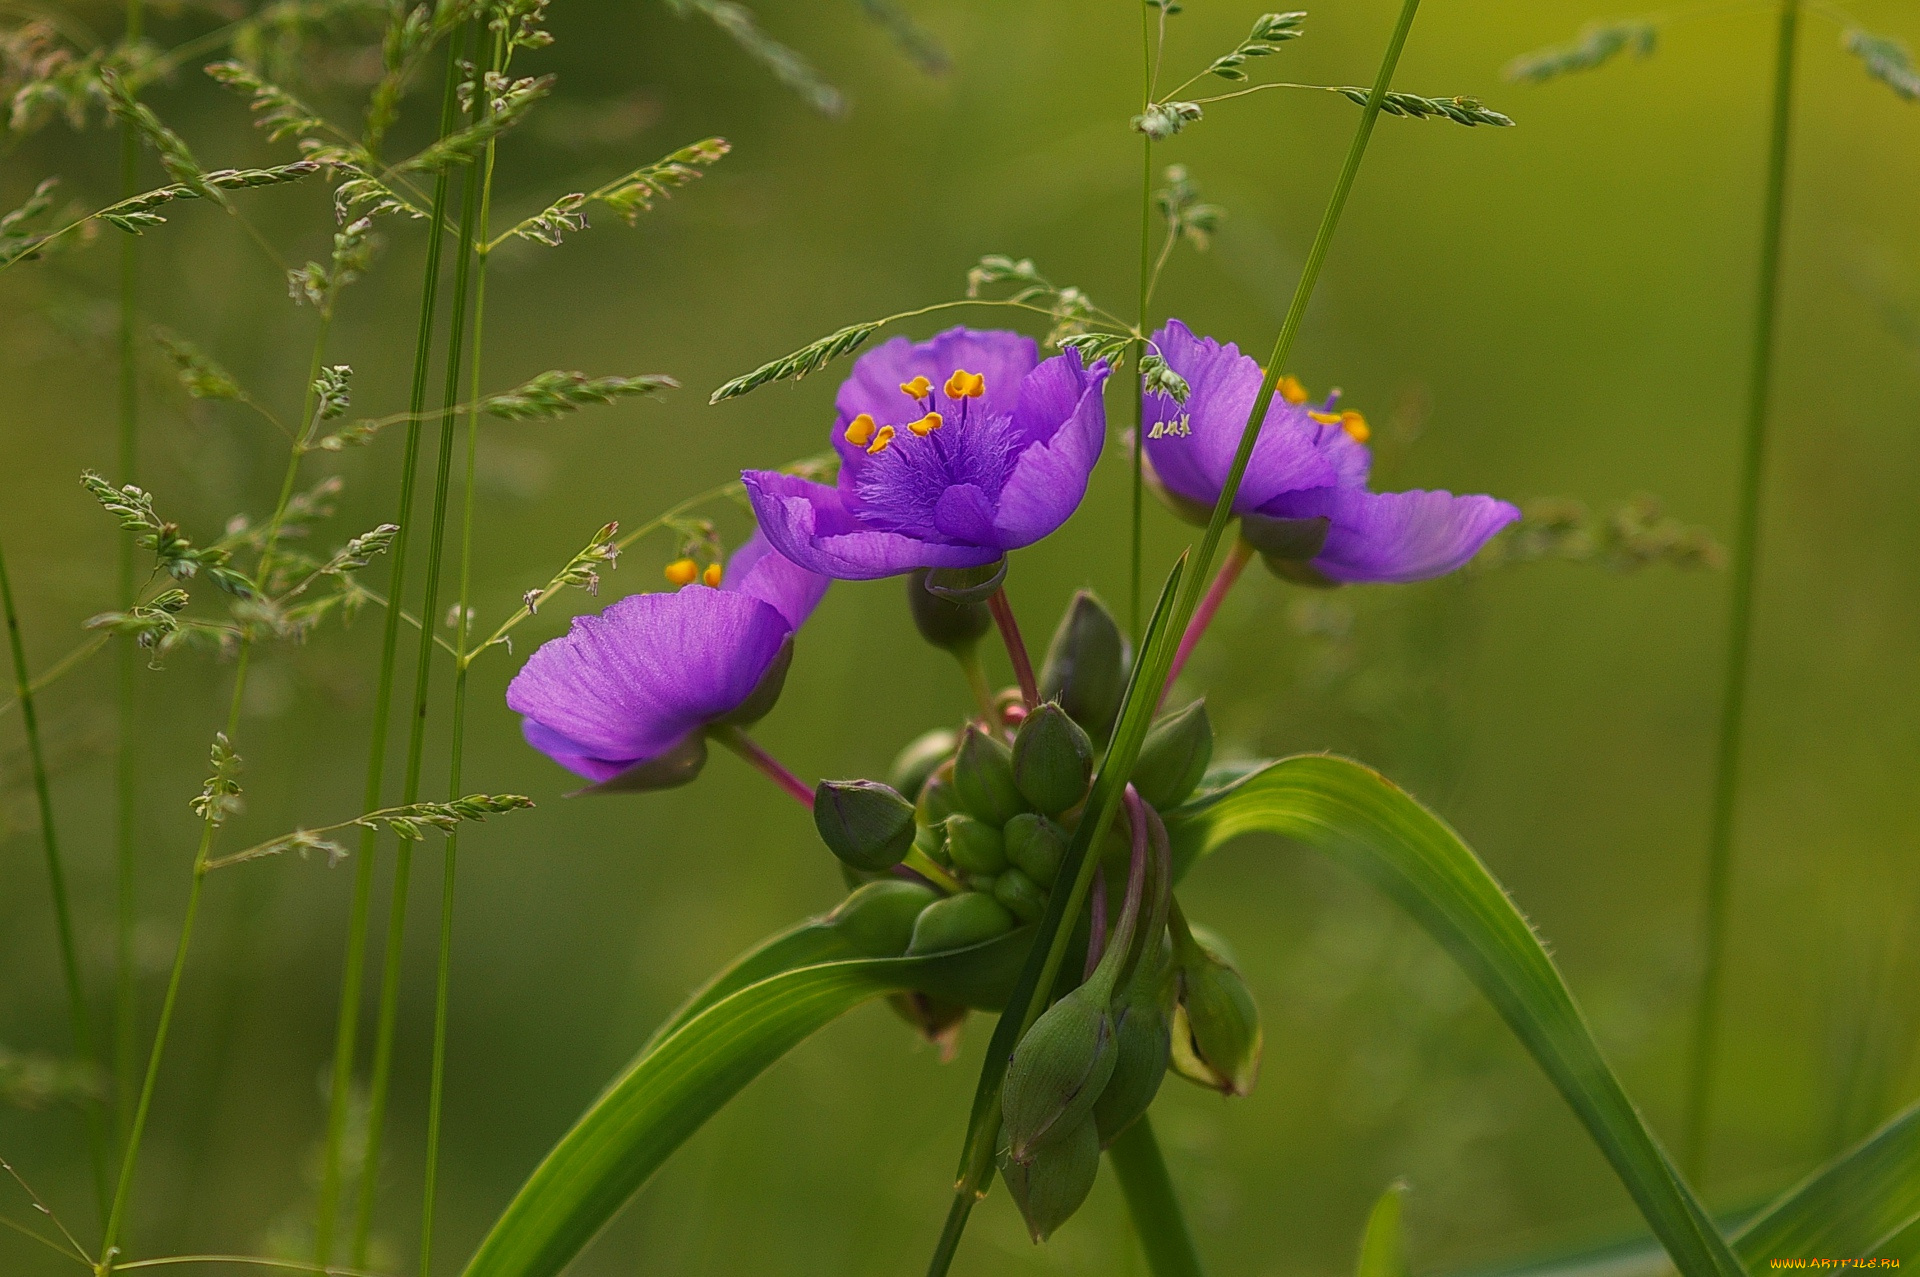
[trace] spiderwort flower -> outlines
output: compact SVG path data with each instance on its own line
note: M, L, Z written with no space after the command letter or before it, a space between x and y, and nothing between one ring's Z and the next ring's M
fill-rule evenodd
M1339 583L1416 581L1452 572L1467 562L1493 534L1520 516L1517 507L1485 495L1456 496L1444 491L1372 492L1367 487L1371 459L1366 422L1359 412L1339 411L1332 399L1316 407L1295 378L1280 383L1237 493L1233 512L1243 517L1243 534L1273 561L1299 564L1307 578ZM1176 319L1154 334L1153 341L1171 368L1187 380L1191 390L1184 404L1159 391L1146 395L1144 449L1158 485L1175 509L1204 517L1221 493L1262 379L1261 368L1234 345L1198 337Z
M860 358L837 396L833 444L842 462L837 487L774 472L746 470L742 477L762 530L779 552L806 569L839 579L873 579L925 568L982 568L1058 529L1078 506L1104 441L1105 421L1101 390L1109 371L1104 361L1086 369L1077 350L1040 361L1035 341L1013 332L956 328L923 343L897 337Z
M539 647L508 687L507 704L523 716L524 739L567 769L610 788L653 787L690 780L704 760L703 730L724 721L751 721L771 708L786 674L794 635L824 594L829 581L779 556L757 532L734 554L717 586L688 582L675 591L630 595L598 615L576 618L568 634Z

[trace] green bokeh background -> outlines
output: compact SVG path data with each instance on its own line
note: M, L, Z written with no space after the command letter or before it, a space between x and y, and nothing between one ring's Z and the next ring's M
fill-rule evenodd
M738 471L822 448L835 373L708 408L712 385L847 322L954 296L981 253L1009 252L1125 311L1138 257L1138 15L1117 1L916 0L911 9L953 54L945 78L917 70L849 0L763 0L761 18L849 94L846 120L813 115L712 27L645 5L566 0L551 13L558 44L525 65L561 74L558 99L500 150L503 219L708 134L730 138L734 155L630 231L608 215L558 249L503 249L491 277L485 383L503 387L545 368L673 373L685 391L545 423L484 426L475 605L488 629L610 518L631 526ZM1510 131L1382 119L1293 362L1310 385L1336 384L1376 421L1379 483L1612 503L1648 491L1685 521L1731 530L1773 27L1764 4L1673 23L1656 57L1535 89L1500 80L1510 55L1571 35L1593 12L1582 0L1431 0L1396 81L1414 92L1478 94L1521 122ZM1920 384L1908 318L1920 293L1920 111L1866 78L1824 15L1805 19L1716 1136L1707 1192L1730 1207L1778 1189L1914 1096L1920 942L1916 807ZM1235 756L1336 749L1380 766L1456 824L1550 942L1602 1044L1659 1133L1677 1141L1725 611L1725 574L1546 563L1411 587L1308 594L1251 572L1188 672ZM1221 1275L1345 1272L1372 1198L1404 1175L1414 1267L1439 1272L1631 1232L1633 1207L1557 1096L1445 956L1364 887L1278 841L1247 840L1194 875L1188 909L1232 938L1266 1015L1267 1062L1256 1094L1233 1103L1171 1081L1153 1112L1208 1261ZM461 860L438 1270L452 1273L531 1167L668 1011L710 971L761 936L837 899L839 877L799 810L728 756L690 788L657 796L565 802L572 780L522 744L500 693L526 651L564 625L558 603L475 667L466 788L530 793L540 806L469 832ZM575 1270L583 1275L916 1272L939 1227L986 1024L976 1018L952 1064L868 1007L777 1065L676 1155ZM351 867L284 859L214 875L143 1163L132 1241L140 1254L294 1248L310 1214ZM0 519L36 669L60 657L113 597L115 530L73 481L84 467L113 471L113 240L0 278ZM1176 253L1155 310L1260 351L1269 345L1358 112L1332 95L1271 93L1224 105L1160 149L1231 213L1208 254ZM188 205L141 242L143 312L200 342L276 408L296 413L314 317L286 303L282 267L324 254L330 214L318 185L239 198L281 264L217 209ZM965 684L912 633L895 582L835 586L808 629L764 742L802 775L876 774L909 736L966 711ZM380 622L367 618L257 659L240 734L248 807L222 840L231 847L356 812ZM190 811L233 669L184 652L140 679L142 1032L156 1012L198 830ZM235 511L266 513L285 441L246 412L188 402L157 358L147 373L140 480L203 542ZM59 807L95 1001L111 983L113 662L102 657L43 697ZM65 1008L16 715L0 721L0 1045L64 1054ZM439 865L437 839L418 857L377 1269L414 1263ZM1009 589L1036 643L1077 586L1125 601L1126 474L1113 447L1072 524L1016 559ZM403 407L423 236L392 222L376 272L347 295L328 358L355 366L357 412ZM1086 1210L1044 1250L1027 1244L1003 1192L978 1215L956 1272L1142 1272L1107 1175ZM96 1234L76 1116L0 1109L0 1149L88 1239ZM1309 36L1254 70L1303 81L1367 82L1397 5L1357 0L1313 10ZM0 162L0 206L52 171L89 207L114 197L117 138L53 127ZM211 165L276 159L236 101L189 72L149 96ZM310 467L348 482L327 546L392 515L401 433ZM1240 40L1256 10L1189 0L1166 54L1175 80ZM601 595L657 588L671 541L635 546ZM0 1271L68 1271L22 1238L0 1233ZM1150 570L1163 571L1190 532L1151 508ZM1920 29L1890 0L1860 0L1858 18L1911 39ZM427 794L441 792L447 688L437 688ZM364 73L364 54L310 62L332 80ZM349 122L359 89L314 93ZM431 113L426 91L411 99L407 140ZM210 25L184 16L156 22L174 38Z

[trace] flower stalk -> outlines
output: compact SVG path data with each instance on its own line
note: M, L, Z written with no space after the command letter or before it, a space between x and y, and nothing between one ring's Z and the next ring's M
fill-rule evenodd
M1793 79L1800 9L1800 0L1781 0L1777 29L1769 143L1743 447L1729 602L1728 643L1716 756L1702 928L1704 959L1692 1033L1682 1163L1690 1178L1699 1178L1707 1155L1714 1077L1717 1067L1734 827L1737 813L1745 704L1748 687L1753 594L1760 546L1760 518L1765 474L1767 434L1793 116Z
M814 789L803 782L760 745L741 727L729 724L713 726L707 729L709 738L726 747L773 781L775 785L811 812L814 804Z
M1162 705L1193 651L1204 636L1216 614L1254 554L1254 546L1242 539L1237 541L1193 615L1182 636L1161 695Z
M988 600L989 609L1001 634L1012 664L1025 706L1030 710L1039 704L1038 685L1031 659L1004 588L1000 586Z

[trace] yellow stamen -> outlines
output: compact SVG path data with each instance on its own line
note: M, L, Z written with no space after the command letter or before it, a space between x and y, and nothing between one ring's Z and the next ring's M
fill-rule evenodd
M924 438L933 431L941 428L944 423L943 415L938 412L929 412L920 420L910 423L908 427L916 436Z
M890 425L880 427L871 443L865 450L871 455L876 455L884 451L891 443L895 437L896 433L895 427Z
M701 576L703 583L709 587L716 588L720 585L723 577L723 566L717 562L707 566Z
M1349 410L1342 413L1340 423L1342 428L1355 442L1364 444L1369 440L1371 432L1368 424L1360 412Z
M1296 405L1306 402L1309 397L1309 393L1303 383L1296 376L1286 375L1281 377L1277 385L1278 392L1285 402Z
M1311 419L1320 424L1325 425L1338 424L1341 420L1341 413L1330 413L1322 412L1315 410L1310 410L1308 414Z
M917 376L911 380L900 384L900 390L911 398L918 400L926 398L932 391L932 382L924 376Z
M698 565L690 558L682 558L667 565L664 571L665 577L669 583L677 587L685 586L695 581L699 573Z
M984 374L970 373L962 369L957 369L948 379L943 389L949 399L975 398L980 397L984 394Z
M876 432L876 424L871 414L861 413L850 422L844 433L845 441L857 447L866 447Z

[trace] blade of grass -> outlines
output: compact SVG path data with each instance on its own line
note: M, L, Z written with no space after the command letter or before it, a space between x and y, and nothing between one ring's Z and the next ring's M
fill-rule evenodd
M1147 1113L1143 1114L1110 1145L1107 1153L1134 1223L1152 1277L1202 1277L1203 1271Z

